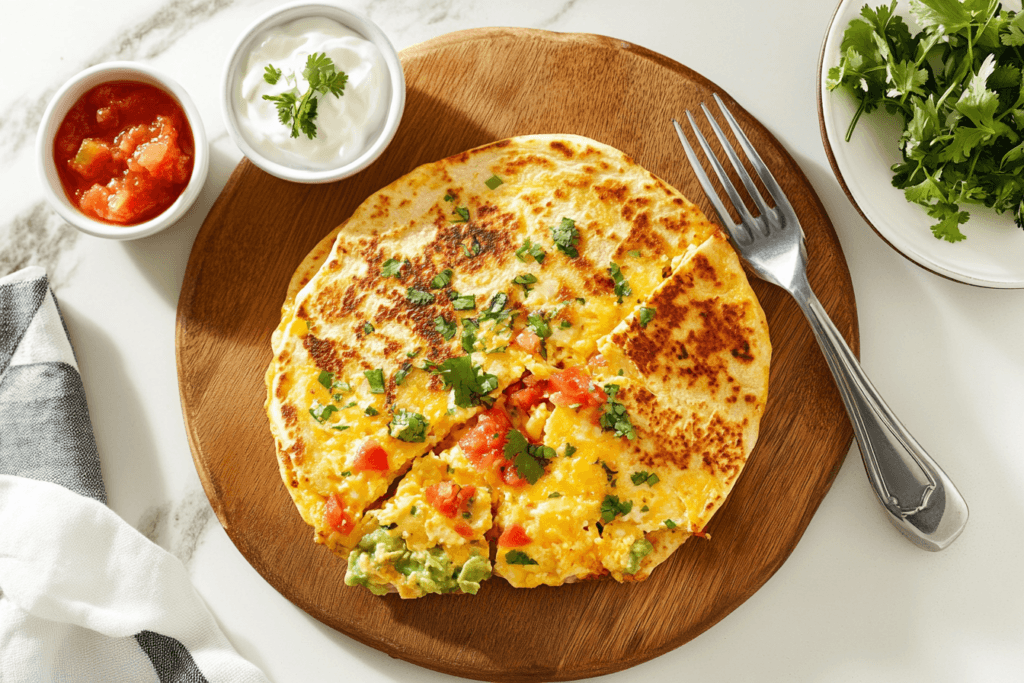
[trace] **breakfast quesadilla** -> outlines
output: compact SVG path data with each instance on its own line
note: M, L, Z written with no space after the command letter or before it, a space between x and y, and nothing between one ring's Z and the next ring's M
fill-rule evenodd
M679 193L617 150L587 138L565 135L534 135L503 140L418 168L371 196L307 256L290 283L267 374L267 411L283 481L315 539L348 560L346 583L412 598L432 593L474 593L493 573L520 588L610 575L618 581L642 580L690 536L699 536L734 484L754 445L766 399L771 350L765 317L725 236Z

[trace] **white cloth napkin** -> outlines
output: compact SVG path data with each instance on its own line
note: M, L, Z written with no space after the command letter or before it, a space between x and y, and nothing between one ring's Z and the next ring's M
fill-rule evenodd
M44 270L32 266L0 279L0 683L62 682L268 683L262 672L233 649L195 591L181 562L140 534L107 507L97 452L77 364Z

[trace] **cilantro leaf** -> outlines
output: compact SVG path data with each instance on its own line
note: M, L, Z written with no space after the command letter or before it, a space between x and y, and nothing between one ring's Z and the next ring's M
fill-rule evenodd
M532 289L532 285L537 282L537 278L532 274L520 274L513 279L513 283L522 287L524 292L524 298L527 297Z
M518 550L511 550L506 553L505 558L507 564L514 565L538 565L537 561L528 556L525 552Z
M606 431L614 431L616 437L624 437L630 440L635 440L637 436L625 406L616 399L620 386L613 384L607 384L604 388L607 395L607 400L603 407L603 413L599 419L599 425Z
M550 459L556 456L555 450L548 446L530 444L526 437L518 429L510 429L506 435L506 442L503 453L506 460L511 460L518 476L528 481L531 485L535 484L544 473L544 467L541 461Z
M468 222L470 218L469 209L466 207L460 207L456 206L452 213L458 217L449 221L451 223L463 223Z
M579 230L575 226L575 220L563 217L559 225L551 228L552 236L554 242L558 250L570 257L575 258L580 255L577 248L580 238Z
M642 328L646 328L649 323L653 321L656 315L656 309L652 307L643 307L639 309L638 319Z
M415 305L429 305L435 302L435 296L431 293L409 287L407 290L407 300Z
M426 431L429 425L428 421L423 415L403 409L399 409L394 412L392 421L389 425L389 433L392 437L406 442L419 443L426 442Z
M442 288L448 286L450 283L454 274L452 269L445 269L439 273L431 280L430 285L431 288L436 289Z
M490 189L493 190L500 186L504 181L496 175L492 175L490 178L485 181L485 185Z
M606 495L601 505L601 512L602 520L606 523L611 522L616 516L629 514L634 506L632 501L620 501L618 496Z
M614 284L614 292L617 297L617 303L623 303L623 298L632 294L631 287L623 275L619 266L612 261L609 265L609 272L612 277Z
M337 406L330 404L325 405L314 399L312 406L309 410L310 415L316 419L318 423L323 424L332 414L338 410Z
M453 321L448 321L442 314L434 318L435 329L446 341L450 341L455 336L457 329L457 324Z
M515 252L516 257L522 262L526 262L526 254L531 255L538 263L542 263L547 254L540 245L534 245L528 237L524 242L522 246L518 248Z
M487 395L494 391L498 386L498 380L496 376L484 372L480 366L473 365L471 356L466 355L461 357L450 358L439 364L433 372L441 377L445 387L453 390L455 405L461 408L468 408L475 405L492 403Z
M336 97L343 96L348 76L343 72L337 70L332 60L323 53L313 53L308 56L302 75L306 80L308 87L305 93L299 95L296 89L273 95L263 95L262 99L274 102L281 123L290 127L290 137L297 138L304 133L310 140L317 136L315 121L317 116L318 96L330 94ZM283 72L269 64L265 67L263 79L270 85L276 85Z
M394 278L401 279L401 275L400 272L405 264L397 259L392 258L387 260L382 264L381 273L381 277L386 278Z
M464 295L452 290L449 293L449 298L451 299L454 310L473 310L476 308L475 295L473 294Z
M369 384L370 392L374 394L381 394L385 393L383 369L378 367L377 369L367 371L363 372Z

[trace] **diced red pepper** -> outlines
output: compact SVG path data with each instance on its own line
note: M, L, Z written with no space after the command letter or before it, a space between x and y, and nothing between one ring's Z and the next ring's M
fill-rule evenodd
M524 528L518 524L513 524L505 528L498 540L498 545L502 547L522 547L532 542L532 540L526 533Z
M454 530L463 537L468 538L472 537L474 533L473 529L467 524L463 522L459 522L454 526Z
M521 487L526 486L529 482L527 479L520 477L513 463L510 462L501 466L500 469L502 479L506 485L513 487Z
M578 367L570 367L552 376L550 380L550 385L553 392L550 397L553 404L561 406L573 406L586 407L603 405L607 400L607 396L603 390L593 382L588 374Z
M375 440L371 438L363 441L360 445L354 462L351 468L353 472L368 471L374 471L383 472L389 470L388 458L387 453L381 445Z
M353 530L355 525L351 517L344 509L344 503L341 497L336 493L332 493L328 499L324 511L324 523L343 535L349 535Z

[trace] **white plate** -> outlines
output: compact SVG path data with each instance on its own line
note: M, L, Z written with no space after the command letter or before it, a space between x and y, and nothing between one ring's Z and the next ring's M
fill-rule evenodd
M861 117L850 141L845 141L845 135L858 104L848 92L837 90L830 92L824 87L828 69L839 63L843 34L850 21L859 16L866 0L842 0L831 22L822 48L817 87L819 112L823 142L834 172L852 202L875 231L893 248L927 270L963 283L992 288L1024 288L1024 231L1016 227L1009 212L1000 215L982 206L964 206L972 214L969 222L959 227L967 239L954 244L933 237L930 227L935 221L918 205L907 202L902 191L891 186L891 166L902 161L897 144L900 133L900 120L881 109ZM900 0L896 13L901 15L915 34L918 29L910 18L908 0ZM871 7L888 4L887 0L868 0Z

